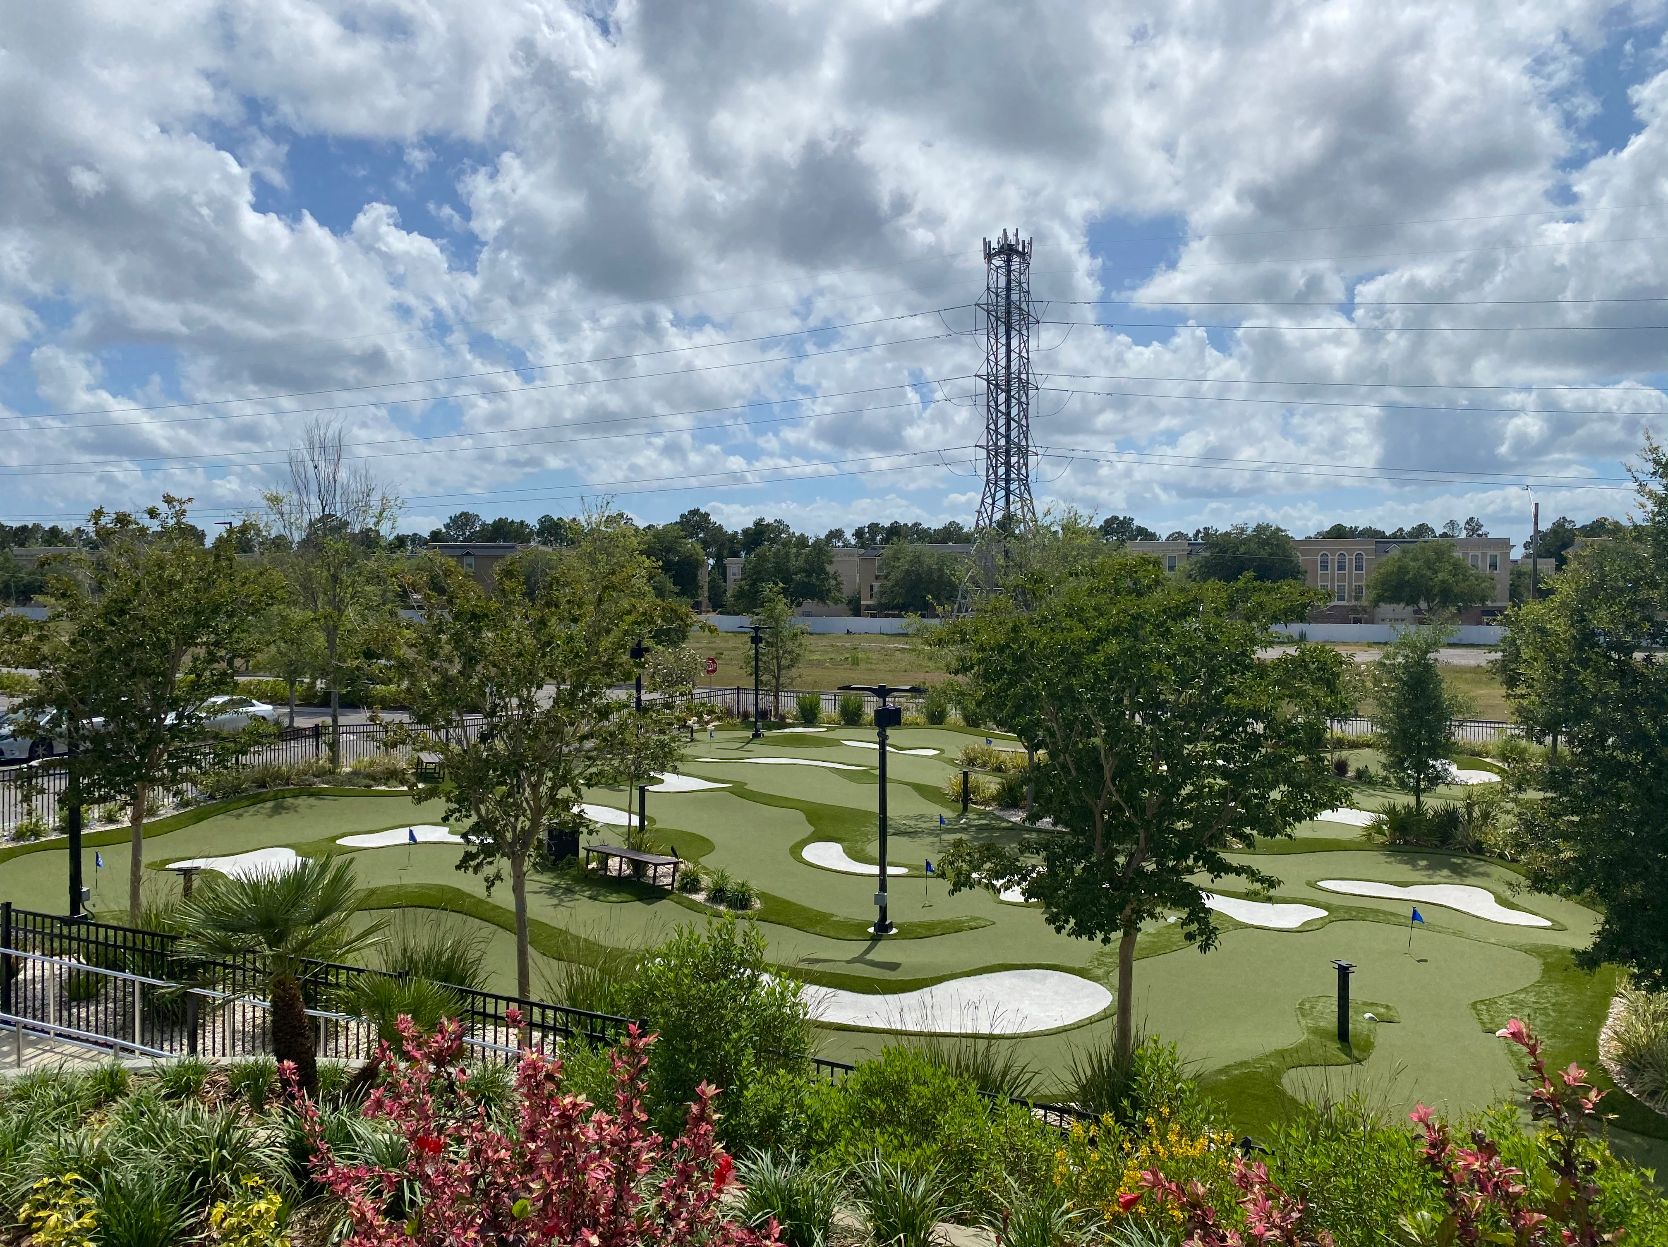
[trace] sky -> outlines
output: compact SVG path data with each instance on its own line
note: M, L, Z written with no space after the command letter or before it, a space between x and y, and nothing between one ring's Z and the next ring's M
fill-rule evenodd
M0 520L74 522L89 511L188 496L203 523L259 508L309 421L338 421L350 456L402 502L401 529L426 531L457 510L534 519L607 502L651 523L699 506L734 528L767 514L814 533L880 520L971 521L980 495L982 242L1007 228L1033 240L1033 488L1040 509L1129 514L1158 531L1272 521L1301 536L1337 522L1396 526L1478 516L1494 535L1524 540L1534 499L1544 520L1630 514L1629 468L1648 434L1668 438L1668 20L1663 2L1180 0L1152 3L727 0L160 0L56 0L0 13Z

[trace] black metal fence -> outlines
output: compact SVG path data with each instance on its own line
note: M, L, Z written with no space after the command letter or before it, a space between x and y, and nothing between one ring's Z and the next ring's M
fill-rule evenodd
M43 1028L100 1038L151 1053L233 1059L264 1053L271 1047L266 981L255 957L209 962L180 955L179 936L25 910L0 901L0 1013ZM462 1003L458 1019L472 1043L511 1052L521 1031L535 1047L553 1048L574 1039L610 1044L624 1037L631 1020L549 1003L465 988L453 988ZM302 975L303 996L318 1028L319 1055L346 1060L368 1060L378 1043L374 1027L350 1012L355 988L368 978L385 977L382 971L328 962L306 962Z
M266 981L255 958L207 962L181 955L179 936L21 909L0 900L0 1023L24 1034L72 1036L85 1045L152 1055L232 1060L269 1052L271 1035ZM548 1052L571 1040L610 1045L625 1037L631 1019L493 993L454 988L463 1003L458 1019L470 1044L507 1058L517 1051L520 1037ZM385 972L345 964L309 961L302 972L303 995L317 1029L317 1047L320 1057L352 1061L369 1059L378 1044L374 1026L351 1013L355 985ZM1071 1106L1011 1099L1048 1125L1063 1130L1093 1117ZM857 1066L813 1055L810 1072L820 1081L841 1084Z

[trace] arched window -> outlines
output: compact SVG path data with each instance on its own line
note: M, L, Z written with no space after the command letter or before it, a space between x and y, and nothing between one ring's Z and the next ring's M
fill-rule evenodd
M1319 555L1319 572L1326 573L1330 571L1330 555L1324 552Z
M1357 551L1354 556L1354 571L1358 574L1364 574L1364 569L1365 559L1364 552Z

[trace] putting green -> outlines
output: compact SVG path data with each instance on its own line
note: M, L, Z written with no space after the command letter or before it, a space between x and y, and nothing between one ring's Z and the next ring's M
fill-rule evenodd
M1306 1091L1366 1089L1389 1108L1425 1101L1459 1113L1512 1094L1516 1067L1492 1032L1512 1009L1535 1019L1560 1055L1596 1067L1592 1051L1615 975L1576 971L1567 954L1589 938L1596 916L1570 901L1522 892L1520 877L1505 865L1460 855L1383 849L1348 824L1312 822L1238 857L1278 880L1268 899L1316 905L1327 914L1297 931L1258 929L1219 915L1220 943L1208 956L1186 945L1175 923L1155 922L1139 940L1134 1012L1145 1029L1172 1041L1253 1129ZM956 835L1012 839L1021 829L987 815L964 821L945 793L961 749L984 733L914 727L892 733L898 748L937 748L939 755L889 754L889 864L910 871L889 881L890 914L900 937L868 937L876 879L818 869L797 856L805 844L830 841L861 863L877 860L878 753L840 743L875 739L872 729L836 727L825 733L770 733L756 743L741 729L691 743L683 773L728 785L719 789L648 794L650 831L687 857L751 882L763 897L758 916L771 959L788 972L834 987L901 993L976 973L1029 968L1064 970L1113 986L1112 950L1054 933L1037 907L1004 904L984 891L953 896L923 869ZM455 869L461 850L445 843L353 850L334 842L341 836L440 821L441 808L396 794L283 796L180 826L166 819L146 841L147 865L282 846L307 855L346 854L379 903L422 913L450 906L486 932L495 985L509 987L512 962L508 889ZM536 874L530 897L538 991L556 974L559 958L594 959L599 948L645 946L703 912L702 905L658 890L595 881L569 871ZM1422 908L1425 924L1410 932L1406 902L1342 895L1314 887L1319 879L1477 886L1554 924L1545 928L1509 927L1436 906ZM61 840L18 851L0 862L0 896L37 909L61 909L65 866ZM1105 1039L1104 1018L1010 1041L1040 1073L1043 1091L1061 1091L1072 1050ZM1357 1021L1361 1043L1350 1053L1328 1040L1335 958L1355 963L1354 993L1396 1021ZM125 907L126 842L103 844L104 871L87 871L100 910ZM833 1028L823 1031L826 1055L851 1058L871 1053L889 1040L882 1032ZM1397 794L1357 784L1348 804L1374 810ZM734 763L764 757L838 761L856 769ZM624 808L625 791L598 791L587 800ZM603 826L586 843L617 842L624 829ZM1628 1128L1652 1133L1650 1119L1627 1113ZM178 888L159 868L150 887ZM1240 882L1226 879L1216 889L1244 896Z

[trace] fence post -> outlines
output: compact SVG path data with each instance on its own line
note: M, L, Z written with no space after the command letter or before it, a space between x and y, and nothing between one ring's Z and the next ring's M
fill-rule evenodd
M322 756L322 723L316 721L312 726L311 730L313 743L313 756L315 760Z
M967 768L961 771L961 812L964 816L968 813L970 804L970 772Z
M198 1055L199 1045L200 999L195 992L188 992L186 998L186 1045L187 1055L194 1058Z
M13 1013L13 973L14 957L10 952L0 953L0 1012ZM0 948L11 949L15 947L14 941L13 902L0 900Z
M132 1041L136 1048L142 1044L143 1033L142 1029L143 995L144 983L134 982L134 1002L132 1032Z

